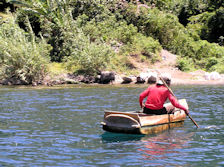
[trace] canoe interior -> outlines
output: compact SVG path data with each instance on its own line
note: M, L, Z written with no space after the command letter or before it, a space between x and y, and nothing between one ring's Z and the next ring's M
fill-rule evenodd
M151 133L155 133L171 128L182 125L186 117L186 115L184 111L176 108L174 114L154 115L150 115L142 113L136 112L129 112L109 111L105 111L104 118L104 122L102 122L103 128L106 131L115 132L126 133L147 134ZM187 108L189 108L185 99L182 99L178 102ZM173 104L169 103L168 103L163 106L171 105Z

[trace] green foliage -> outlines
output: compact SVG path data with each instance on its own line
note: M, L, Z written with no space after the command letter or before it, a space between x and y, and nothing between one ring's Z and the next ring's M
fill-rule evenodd
M73 42L70 46L72 52L70 56L65 58L64 60L68 69L71 70L74 66L78 67L76 72L81 73L83 73L87 75L95 75L106 67L106 65L111 62L110 61L113 56L113 51L106 45L100 42L99 43L95 42L94 43L89 40L86 36L79 34L80 35L76 37Z
M208 39L209 32L208 25L207 26L208 20L214 15L214 11L213 13L205 12L204 13L194 16L190 17L189 19L190 23L187 26L187 28L192 36L196 39L197 39L197 40L202 38L207 39Z
M223 29L224 31L224 5L223 7L218 9L208 22L209 35L207 39L207 40L211 42L215 42L218 43L220 38L224 36Z
M63 74L68 73L71 71L67 71L65 67L64 63L53 62L48 64L48 68L49 74L53 77Z
M224 48L216 44L210 43L204 40L200 40L200 38L195 32L194 36L182 25L179 22L176 16L162 12L157 9L149 9L148 12L143 12L135 16L139 19L137 26L140 27L141 32L149 36L153 36L154 38L158 39L161 45L165 48L182 57L191 58L192 60L191 66L195 65L195 68L200 68L210 70L207 68L212 68L212 66L207 65L207 59L212 57L220 59L223 55ZM185 67L184 59L182 63L180 60L180 65L177 65L183 70L188 70Z
M146 1L142 0L138 1L124 1L116 0L114 1L102 0L23 0L19 1L13 0L9 1L20 6L15 14L19 15L16 23L12 27L13 31L12 34L24 34L14 41L12 35L5 34L1 36L1 44L0 48L4 48L1 54L3 58L1 60L3 73L7 74L9 78L10 74L5 72L8 66L5 60L6 55L22 55L27 59L32 59L32 64L36 64L42 61L43 66L47 62L44 57L48 57L49 51L49 47L43 39L41 35L42 33L44 38L52 47L50 53L51 61L65 62L65 67L74 72L82 72L89 75L94 75L101 70L108 69L112 69L124 71L130 69L135 69L132 63L129 59L131 55L138 55L143 62L149 60L153 63L159 60L159 53L162 47L180 56L178 63L178 67L182 70L191 70L195 68L205 69L209 71L213 70L222 71L224 50L219 45L207 42L202 38L222 45L224 40L223 33L223 2L219 0L214 1L194 0L158 0ZM19 69L23 69L23 74L19 71L16 77L24 80L28 83L41 77L36 70L28 70L19 65ZM16 69L19 63L13 63L14 59L10 62ZM18 46L18 48L10 50L11 45ZM32 72L33 78L26 74ZM37 65L35 65L31 68L38 69ZM43 69L40 64L39 72ZM186 29L181 23L187 25ZM26 24L28 18L30 24ZM24 31L17 26L19 24ZM24 39L19 43L19 39ZM34 33L29 30L33 29ZM15 75L10 76L15 78ZM11 31L9 27L8 31Z
M32 23L34 29L38 29L39 28L34 25L38 25L40 29L40 31L53 48L51 52L51 60L61 62L64 57L69 55L71 51L65 49L63 43L68 39L66 38L70 38L68 34L76 33L76 28L72 14L72 10L73 10L71 6L73 2L72 0L59 1L55 0L51 1L47 0L46 1L38 0L23 0L21 1L12 1L15 3L19 3L21 7L19 11L18 12L18 18L20 18L16 21L20 22L24 20L24 17L29 16L29 20L31 20L33 24ZM74 28L74 30L71 29ZM70 27L73 26L75 27ZM36 34L38 33L37 31Z
M119 21L112 15L108 15L108 16L104 18L101 22L97 22L95 21L97 20L93 19L84 26L82 27L83 31L86 35L90 36L91 40L93 41L97 39L102 39L107 42L114 40L121 42L127 44L125 43L131 42L133 36L137 34L137 28L132 25L133 24L128 25L123 19L123 21Z
M15 80L19 80L27 84L34 82L40 81L46 74L47 70L46 65L49 61L49 51L51 47L42 39L38 39L37 41L28 22L27 25L30 29L29 28L29 32L25 32L16 24L14 20L8 20L8 21L0 25L0 61L1 77L6 78L14 78Z
M145 3L149 5L148 6L152 7L156 7L160 10L177 15L179 14L186 3L187 0L151 0L148 2Z
M81 15L87 15L90 20L92 19L96 19L97 22L100 22L102 18L102 15L107 14L108 14L110 8L114 7L116 4L118 0L111 1L105 0L77 0L73 1L72 5L74 9L73 10L73 17L75 18Z
M208 70L213 66L217 64L218 64L218 60L215 58L209 58L207 63L206 66L207 71Z
M83 30L85 34L89 36L91 41L93 41L101 39L106 42L111 44L111 46L116 48L117 44L119 46L120 44L120 54L126 55L130 55L134 53L139 54L141 54L147 57L153 62L157 61L159 58L158 54L161 49L161 46L158 41L157 41L150 37L147 37L139 33L137 33L137 28L131 24L128 25L124 20L120 21L116 19L117 18L113 15L109 15L105 17L104 18L101 22L97 22L94 18L89 22L85 23L85 21L88 18L84 15L82 15L78 20L79 25L83 25L84 22ZM110 66L114 66L112 63ZM120 63L121 65L121 61L119 61Z
M177 62L177 67L182 71L192 71L194 68L194 64L192 59L186 58L179 58Z
M221 8L216 11L212 12L205 12L201 14L194 16L193 16L190 18L189 19L190 23L187 26L188 29L194 34L198 34L198 35L201 39L205 39L211 42L215 42L218 43L221 41L219 41L223 35L224 23L224 8ZM219 44L223 45L221 43Z
M132 43L130 43L122 48L122 52L125 53L129 53L129 55L142 55L144 56L152 62L150 63L155 63L155 62L160 60L159 54L162 48L158 41L153 39L154 38L148 37L147 37L139 33L134 36L133 35Z
M218 61L217 64L215 64L209 68L209 71L216 71L220 73L224 73L224 58L217 60ZM216 62L217 61L213 62L216 63Z
M207 9L211 11L218 9L221 7L224 7L224 1L222 0L208 0L207 6L208 8Z

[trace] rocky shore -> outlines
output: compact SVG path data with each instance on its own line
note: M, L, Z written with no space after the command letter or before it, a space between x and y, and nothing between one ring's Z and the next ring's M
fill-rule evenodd
M158 78L158 74L155 69L148 69L136 76L127 76L123 74L117 74L114 72L106 71L102 71L97 77L69 74L63 74L53 77L53 78L49 76L45 77L41 82L37 83L32 83L32 86L42 85L49 86L68 84L124 84L151 84L155 83L157 78ZM200 70L192 72L187 73L181 71L174 68L173 69L169 68L162 68L158 69L161 74L165 73L170 74L172 78L171 83L175 85L179 84L184 85L224 85L224 74L220 74L216 72L212 72L210 73ZM5 80L0 82L1 85L27 85L27 84L21 81L14 79L8 79L10 80Z
M84 76L80 75L76 76L71 74L64 74L57 77L53 79L51 78L46 77L42 84L50 86L54 85L67 84L78 84L82 83L89 84L151 84L155 83L158 76L158 75L155 69L148 69L144 72L143 72L136 76L128 76L121 74L116 74L115 72L105 71L101 72L101 74L96 77L88 76ZM201 70L187 73L176 69L172 69L164 68L162 69L158 69L162 74L167 73L171 75L172 79L172 84L177 85L177 84L196 85L224 85L224 75L216 72L213 72L209 73Z
M91 76L77 75L66 73L58 75L53 77L49 75L43 78L41 82L36 82L32 83L33 86L42 85L51 86L55 85L70 84L125 84L146 84L155 83L158 76L158 72L162 74L165 73L170 74L172 79L171 83L175 85L177 84L194 85L224 85L224 74L220 74L214 71L209 73L201 70L199 70L192 72L183 72L175 68L177 56L163 49L160 54L162 61L156 63L152 65L141 63L135 60L132 60L133 66L139 71L139 75L134 76L134 75L128 76L130 75L121 74L111 71L102 71L99 75L95 77ZM19 80L11 78L11 79L0 81L0 85L26 85L28 84Z
M131 76L123 74L119 74L115 72L106 71L102 71L97 77L87 76L75 76L71 74L65 74L58 76L53 79L47 76L42 83L46 85L65 84L75 84L82 83L91 84L95 83L100 84L142 84L155 83L158 74L157 69L161 73L167 73L171 75L172 79L171 84L204 85L224 85L224 74L220 74L214 71L209 73L202 70L198 70L193 72L184 72L177 69L176 66L177 56L173 54L166 50L162 50L160 54L161 58L161 61L151 65L139 62L134 59L130 59L134 67L139 71L139 75Z

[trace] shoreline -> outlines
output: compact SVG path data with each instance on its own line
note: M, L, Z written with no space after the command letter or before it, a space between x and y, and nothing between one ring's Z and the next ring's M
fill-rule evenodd
M45 84L31 85L33 84L25 85L6 85L0 84L0 88L35 88L39 89L44 88L65 88L74 87L78 88L89 87L108 87L112 86L116 87L148 87L146 86L151 85L153 84L145 83L134 83L134 82L126 84L119 83L115 83L115 82L107 84L93 83L85 83L79 82L81 83L70 84L72 83L54 84L47 85L49 84ZM224 86L224 79L216 80L198 80L184 79L184 80L176 78L173 78L171 82L171 87L174 86L215 86Z
M58 87L74 86L81 87L85 85L98 86L106 85L111 86L126 86L130 85L131 86L135 85L136 86L144 85L146 86L151 84L155 84L154 78L152 83L148 83L149 79L144 79L144 82L137 82L137 76L128 77L124 77L124 75L122 75L116 74L113 80L108 81L110 82L104 83L98 82L88 79L93 77L75 76L74 76L70 74L64 74L62 75L56 76L52 78L53 77L46 77L45 79L38 83L26 84L21 83L23 82L11 82L9 81L4 83L0 81L0 86L3 87L55 87L60 86ZM211 79L209 80L205 78L205 72L203 71L197 71L189 73L180 71L181 70L165 69L161 69L163 70L159 70L163 73L167 73L171 74L171 86L174 85L210 85L215 86L224 85L224 76L223 74L219 75L222 77L215 79ZM131 81L125 83L123 78L127 78Z
M109 82L108 83L92 82L93 81L88 79L93 77L76 76L69 74L64 74L53 77L48 76L40 82L39 83L27 84L22 84L22 82L13 82L16 84L14 84L10 82L6 82L4 85L1 81L0 83L0 87L54 87L75 87L96 86L141 86L139 85L146 86L151 84L155 84L155 79L153 83L146 83L150 80L145 79L144 82L137 82L137 76L128 77L130 78L131 82L125 83L123 78L128 78L124 76L124 75L115 74L115 78ZM174 86L179 85L195 85L195 86L199 85L224 86L224 74L220 74L220 78L216 79L209 79L211 80L206 79L205 74L207 72L201 71L201 70L188 73L187 72L183 72L179 70L175 70L170 68L162 68L164 69L160 69L161 73L167 73L171 74L171 86L174 85Z

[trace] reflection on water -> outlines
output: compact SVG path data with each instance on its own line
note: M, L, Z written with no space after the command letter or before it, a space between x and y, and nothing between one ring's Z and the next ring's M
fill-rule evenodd
M170 166L176 166L179 162L175 161L179 158L183 161L185 160L179 157L184 156L182 155L188 156L187 152L183 154L183 150L187 150L191 147L191 143L196 132L190 132L182 131L181 128L174 128L157 134L151 135L142 135L124 134L118 133L104 132L101 136L103 143L110 145L117 145L115 151L119 152L120 150L117 148L125 148L125 145L130 145L134 148L128 150L135 150L136 158L138 162L142 162L147 166L161 166L163 164ZM181 166L185 162L180 162ZM133 164L130 161L129 165Z
M175 131L168 131L163 133L162 133L152 137L145 137L141 139L141 143L143 146L137 151L140 151L144 160L164 159L168 158L168 156L174 153L177 154L181 153L181 151L184 147L185 148L189 147L188 142L191 140L194 133L178 133L178 136Z

